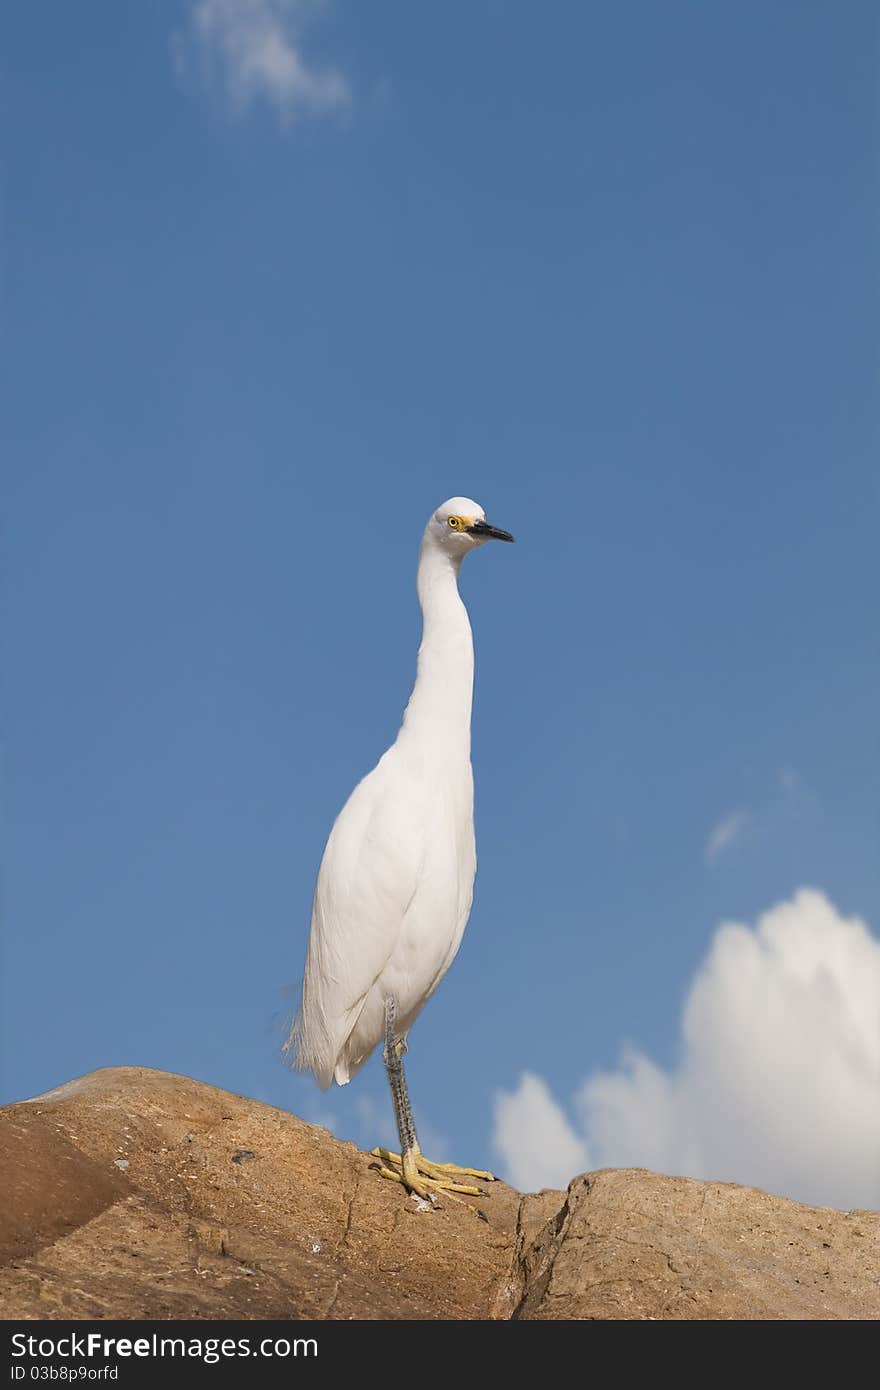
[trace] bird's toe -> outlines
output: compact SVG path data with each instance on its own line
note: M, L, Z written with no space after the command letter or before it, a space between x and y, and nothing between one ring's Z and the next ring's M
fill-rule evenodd
M481 1188L473 1184L456 1181L456 1177L473 1178L487 1182L495 1180L492 1174L486 1171L462 1167L454 1164L435 1164L415 1149L401 1156L381 1147L375 1147L370 1155L382 1161L375 1168L379 1175L399 1183L422 1199L430 1200L433 1191L451 1196L481 1196L486 1195Z

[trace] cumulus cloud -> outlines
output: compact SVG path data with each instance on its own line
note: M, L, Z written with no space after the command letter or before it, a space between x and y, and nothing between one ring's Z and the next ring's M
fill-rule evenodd
M721 925L691 985L682 1014L680 1064L668 1072L637 1051L626 1050L616 1071L592 1075L574 1099L572 1124L539 1077L524 1074L514 1094L497 1097L493 1140L511 1181L557 1186L584 1166L577 1155L588 1152L593 1166L645 1166L663 1172L750 1184L805 1201L848 1208L880 1206L880 943L859 918L845 918L822 892L806 889L762 915L754 929L738 922ZM536 1132L543 1115L551 1117L543 1136ZM547 1149L556 1155L542 1164Z
M198 54L210 79L219 79L236 111L243 111L260 97L270 103L285 126L301 115L325 115L347 107L352 95L344 75L335 68L317 66L307 61L302 52L301 33L321 5L320 0L196 0L191 8L189 33L177 39L178 64L185 67L187 54Z
M562 1109L553 1098L547 1084L539 1077L526 1071L514 1093L501 1093L496 1097L493 1140L495 1148L504 1161L506 1177L512 1185L522 1190L533 1190L543 1187L564 1187L572 1176L590 1166L586 1144L571 1128Z

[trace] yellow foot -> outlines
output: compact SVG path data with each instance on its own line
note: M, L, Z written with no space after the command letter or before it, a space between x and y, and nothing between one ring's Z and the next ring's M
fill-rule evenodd
M425 1158L418 1149L410 1150L401 1157L383 1148L377 1147L370 1152L383 1161L378 1171L381 1176L400 1183L411 1192L424 1199L430 1200L432 1191L473 1196L484 1195L478 1186L456 1182L455 1176L475 1178L485 1182L495 1181L494 1176L491 1172L469 1168L447 1163L435 1163Z

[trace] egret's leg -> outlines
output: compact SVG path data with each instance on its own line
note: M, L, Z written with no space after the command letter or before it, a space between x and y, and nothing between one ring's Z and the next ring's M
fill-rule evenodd
M403 1157L418 1149L418 1140L401 1056L406 1049L406 1041L395 1036L396 1012L396 1001L390 997L385 1004L385 1032L384 1061L391 1091L396 1123Z
M452 1175L472 1177L487 1181L494 1181L492 1173L450 1164L436 1164L425 1158L420 1151L401 1055L408 1049L405 1039L396 1037L396 1000L388 998L385 1007L385 1034L384 1059L390 1087L401 1149L400 1155L391 1154L387 1149L377 1148L371 1151L384 1162L379 1174L401 1183L410 1191L426 1199L431 1189L476 1196L482 1194L478 1187L456 1183Z

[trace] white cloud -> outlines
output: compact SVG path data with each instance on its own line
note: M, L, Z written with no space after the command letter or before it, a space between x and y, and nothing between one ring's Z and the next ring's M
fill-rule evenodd
M321 5L321 0L196 0L191 9L189 34L178 37L177 52L181 64L190 50L200 55L210 79L218 75L235 110L241 112L261 97L270 103L285 126L301 115L325 115L348 107L352 95L344 75L335 68L315 66L304 59L300 33Z
M397 1138L390 1097L383 1108L379 1106L371 1094L364 1092L355 1095L352 1103L360 1131L360 1143L369 1148L379 1145L392 1149L397 1149Z
M527 1072L521 1076L519 1086L513 1094L500 1092L495 1099L493 1143L505 1166L505 1176L512 1185L522 1190L534 1190L544 1187L565 1187L571 1177L590 1166L585 1142L574 1133L563 1112L540 1077Z
M707 863L711 865L739 838L749 819L747 812L740 810L731 813L724 817L713 829L709 835L705 850L705 858Z
M624 1053L619 1070L589 1078L574 1101L579 1126L571 1125L540 1078L525 1074L513 1096L502 1096L496 1105L494 1140L511 1180L534 1186L570 1178L577 1170L576 1154L586 1146L595 1166L643 1166L670 1173L750 1184L806 1201L844 1207L880 1205L880 943L859 918L844 918L822 892L804 889L761 916L755 929L736 923L722 924L689 990L682 1017L681 1063L669 1073L635 1050ZM544 1112L552 1118L543 1136L537 1132ZM554 1149L557 1155L542 1168L541 1155Z
M715 825L708 837L704 851L705 862L711 868L735 852L740 856L745 852L755 852L780 835L793 836L816 819L819 813L818 801L795 770L783 767L763 803L750 810L740 809L729 812Z

